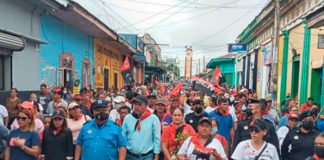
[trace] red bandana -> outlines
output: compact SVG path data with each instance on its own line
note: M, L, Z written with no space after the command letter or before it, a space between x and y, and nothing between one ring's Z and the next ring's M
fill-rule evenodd
M213 149L208 147L206 147L199 142L198 137L198 133L196 136L192 136L192 140L191 141L195 146L195 150L202 151L202 152L206 152L210 153L213 152Z
M147 109L141 117L139 118L138 119L135 126L135 130L136 129L136 127L139 132L141 128L140 122L147 118L148 117L152 114L150 110Z

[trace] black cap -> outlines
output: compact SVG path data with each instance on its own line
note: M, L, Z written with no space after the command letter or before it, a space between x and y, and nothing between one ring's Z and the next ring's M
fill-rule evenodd
M212 126L212 124L211 119L210 121L207 117L204 117L200 118L200 119L198 123L199 125L206 122L207 123L211 126Z
M310 111L305 111L299 114L299 119L301 122L304 118L313 116L315 114Z
M108 101L102 100L96 100L93 104L93 109L102 108L106 108L108 103Z
M132 101L135 102L143 103L147 104L148 102L148 98L146 96L142 95L140 95L136 96L136 98Z
M128 100L130 100L138 95L138 93L132 91L128 91L128 93L127 91L125 95Z
M193 105L204 105L204 101L199 99L195 99L197 100L194 100Z
M52 115L52 118L63 118L64 120L65 116L65 112L61 110L55 110Z
M259 129L260 130L266 130L267 129L266 124L263 120L259 119L255 120L250 122L250 128L253 127L255 127Z
M251 98L248 100L248 104L261 104L261 105L264 110L267 106L267 101L264 99L257 99Z

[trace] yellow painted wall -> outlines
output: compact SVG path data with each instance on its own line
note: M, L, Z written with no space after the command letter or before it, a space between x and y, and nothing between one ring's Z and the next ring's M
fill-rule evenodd
M108 44L103 40L99 39L95 39L94 42L94 62L95 74L94 83L95 88L103 88L104 86L104 68L109 69L109 87L111 88L114 84L114 73L117 73L118 77L117 88L121 88L122 86L122 78L121 74L120 69L122 65L122 54L115 48Z
M324 55L324 49L318 49L318 45L317 47L318 41L318 34L324 34L324 31L319 29L320 28L314 28L316 29L311 29L311 41L310 46L311 44L310 51L310 58L309 77L308 82L309 80L308 87L308 96L310 96L311 82L312 71L313 67L319 66L318 65L319 63L323 63ZM323 64L322 65L323 67Z
M278 85L277 96L277 105L275 106L280 106L280 100L279 102L280 98L281 86L282 68L282 62L283 52L284 42L282 34L279 38L279 44L278 59L278 80L277 87Z
M263 57L261 49L261 46L258 50L258 58L257 73L257 93L258 97L261 97L261 78L262 74L261 76L262 72L261 73L262 69L262 61Z
M300 55L300 65L299 78L298 95L299 95L301 75L301 68L303 67L301 62L302 62L303 45L304 41L304 28L303 24L299 24L299 25L289 31L289 45L288 54L288 58L287 63L288 61L287 69L288 67L287 74L287 87L286 91L290 93L291 89L292 79L292 70L293 58L292 49L296 49L298 55Z

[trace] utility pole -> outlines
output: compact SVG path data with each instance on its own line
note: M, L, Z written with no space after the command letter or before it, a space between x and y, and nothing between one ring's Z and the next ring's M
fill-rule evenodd
M201 71L200 68L200 59L198 59L198 75L199 75Z
M273 42L272 61L271 85L271 89L270 90L273 96L276 103L277 98L276 97L278 89L278 59L279 41L280 22L280 0L275 0L273 1L274 5L274 11L275 9L274 17L274 21L273 34L274 32Z

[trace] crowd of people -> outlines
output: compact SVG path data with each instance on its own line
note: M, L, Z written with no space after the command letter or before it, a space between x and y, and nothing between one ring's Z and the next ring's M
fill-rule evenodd
M39 93L32 93L27 101L20 99L16 88L12 88L5 105L0 105L0 148L1 158L5 160L132 160L220 160L228 159L245 160L324 160L324 118L321 114L321 107L310 97L305 104L299 106L296 99L287 97L278 108L270 98L258 98L256 94L243 87L226 89L221 93L208 96L203 91L196 91L189 87L178 88L172 85L162 87L158 85L150 87L142 85L130 85L118 90L108 90L100 89L94 90L90 87L81 89L80 94L73 94L60 87L50 89L42 83Z

